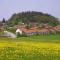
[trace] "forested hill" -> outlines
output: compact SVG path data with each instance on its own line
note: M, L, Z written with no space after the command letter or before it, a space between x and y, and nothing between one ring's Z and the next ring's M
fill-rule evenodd
M50 25L54 25L52 26L59 24L59 23L58 19L53 16L51 16L51 15L40 12L32 11L26 11L28 12L24 12L18 13L16 15L16 13L12 15L10 19L8 20L7 24L11 26L13 26L19 23L20 22L22 22L26 24L35 23L41 24L42 23L46 24L47 23Z

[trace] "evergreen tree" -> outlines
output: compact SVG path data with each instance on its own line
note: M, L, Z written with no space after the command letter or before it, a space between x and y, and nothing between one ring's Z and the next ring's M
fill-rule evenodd
M5 18L3 18L2 23L3 23L7 22L5 20Z

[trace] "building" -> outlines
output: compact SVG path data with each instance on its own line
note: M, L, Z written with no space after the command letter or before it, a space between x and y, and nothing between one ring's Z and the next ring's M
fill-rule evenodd
M25 27L18 27L16 31L16 35L18 33L23 34L30 35L43 34L49 34L49 30L45 28L41 29L38 29L38 27L33 27L28 29Z

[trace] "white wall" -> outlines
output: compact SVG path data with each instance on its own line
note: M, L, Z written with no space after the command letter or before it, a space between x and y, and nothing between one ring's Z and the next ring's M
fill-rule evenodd
M18 33L22 34L22 31L19 29L16 30L16 35Z

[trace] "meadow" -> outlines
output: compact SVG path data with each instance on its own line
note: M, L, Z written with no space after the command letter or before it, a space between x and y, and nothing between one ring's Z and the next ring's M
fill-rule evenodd
M0 37L0 60L60 60L60 35L43 35L45 36L42 35L40 36L33 36L27 37L13 38Z

